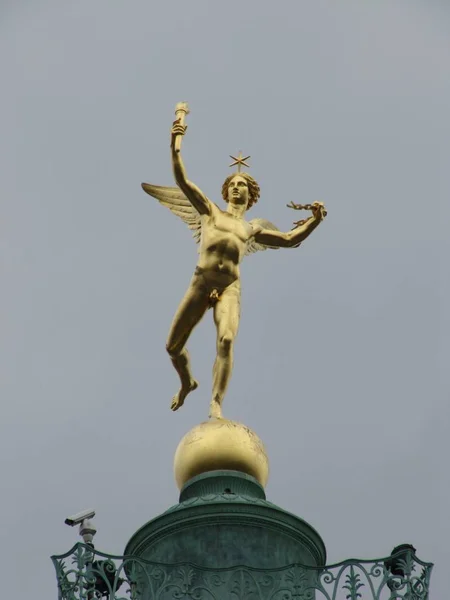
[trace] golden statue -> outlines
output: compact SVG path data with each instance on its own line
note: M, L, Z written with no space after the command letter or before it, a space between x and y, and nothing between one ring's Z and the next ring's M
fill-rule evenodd
M193 232L194 237L199 246L199 260L188 289L174 317L168 338L166 347L181 382L180 391L172 398L171 409L175 411L182 406L187 395L198 387L198 383L192 375L189 356L186 346L188 338L207 310L212 307L217 331L217 353L213 369L213 387L209 418L222 418L222 404L233 367L233 345L239 326L241 289L239 266L245 255L269 248L296 248L316 228L326 215L324 204L317 202L307 205L289 204L291 208L300 209L306 208L312 210L312 217L296 222L294 229L286 233L280 231L269 221L257 218L247 222L243 216L257 201L260 195L259 185L249 174L241 171L241 166L250 166L245 162L251 157L231 157L234 161L231 166L237 166L237 172L227 177L222 187L222 194L228 209L223 210L210 200L195 184L188 180L180 151L182 137L185 133L184 117L188 112L187 103L179 103L176 108L176 118L171 131L171 151L174 176L178 187L164 187L143 183L142 188L184 221Z

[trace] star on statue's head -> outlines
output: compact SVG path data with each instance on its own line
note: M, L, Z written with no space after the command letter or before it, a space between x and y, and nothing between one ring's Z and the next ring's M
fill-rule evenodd
M249 166L246 161L250 158L250 155L245 157L242 156L242 152L240 150L239 153L238 157L237 157L230 155L230 159L231 157L234 162L228 166L231 166L229 167L237 166L237 172L240 173L241 171L241 166L244 166L249 168Z

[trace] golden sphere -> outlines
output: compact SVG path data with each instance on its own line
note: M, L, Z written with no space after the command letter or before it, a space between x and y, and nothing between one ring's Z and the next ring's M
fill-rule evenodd
M179 489L194 476L210 471L219 470L233 470L243 472L252 476L264 487L267 482L269 471L268 458L263 443L255 433L243 424L224 419L211 419L196 426L184 436L177 448L174 459L174 468L175 478Z

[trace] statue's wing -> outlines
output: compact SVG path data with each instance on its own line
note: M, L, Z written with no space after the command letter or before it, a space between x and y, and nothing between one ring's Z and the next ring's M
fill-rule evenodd
M142 183L142 187L144 191L156 199L164 206L170 209L172 213L180 217L188 226L192 230L195 241L199 244L201 236L201 216L178 187L174 187L158 186L146 183Z
M246 255L252 254L258 251L269 249L279 249L279 246L271 246L256 242L254 239L247 245ZM280 231L274 224L267 220L258 218L256 218L249 221L249 224L256 227L261 227L265 229L276 231ZM295 246L295 247L299 247L300 243Z

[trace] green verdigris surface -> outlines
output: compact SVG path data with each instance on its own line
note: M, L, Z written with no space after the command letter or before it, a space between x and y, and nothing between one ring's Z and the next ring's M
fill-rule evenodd
M371 560L350 559L330 566L312 567L296 563L276 569L256 569L244 566L237 566L229 568L212 568L200 567L188 562L171 564L155 563L131 556L114 556L99 552L88 545L79 543L64 555L52 557L57 576L59 600L178 600L314 600L418 600L428 600L432 565L419 560L412 551L399 550L394 554L386 558Z
M285 511L266 500L264 490L254 478L239 472L227 471L215 471L194 477L182 489L179 503L138 530L127 545L125 552L148 560L170 563L188 560L200 566L225 568L237 565L245 565L255 568L274 568L297 562L313 566L326 564L326 553L324 543L317 532L303 520Z
M52 557L57 576L59 600L332 600L428 600L432 564L418 560L411 545L400 545L394 554L386 558L373 560L352 559L330 566L325 566L325 547L318 533L304 521L267 501L262 487L251 476L231 471L214 471L191 479L181 491L179 503L145 525L134 534L126 547L124 556L113 556L98 551L88 544L78 544L64 555Z

